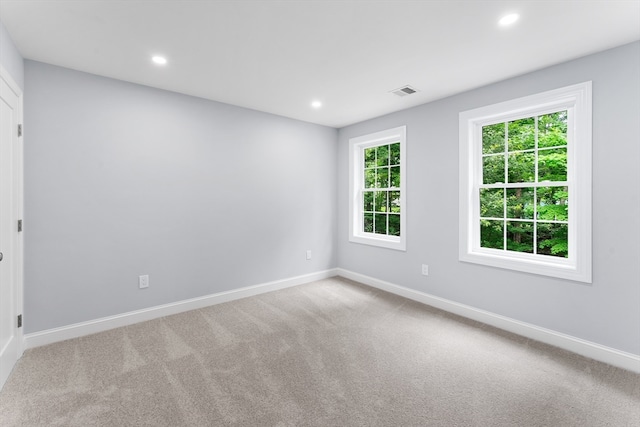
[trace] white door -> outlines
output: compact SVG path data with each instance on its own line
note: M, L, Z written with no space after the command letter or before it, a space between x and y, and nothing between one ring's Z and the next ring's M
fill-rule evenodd
M19 239L17 224L18 215L21 210L21 166L18 162L21 158L20 140L18 136L18 120L21 113L20 97L21 93L13 81L6 73L4 69L0 69L0 252L2 256L0 263L0 388L2 388L21 352L21 334L17 324L18 308L21 303L21 289L18 285L21 278L21 243Z

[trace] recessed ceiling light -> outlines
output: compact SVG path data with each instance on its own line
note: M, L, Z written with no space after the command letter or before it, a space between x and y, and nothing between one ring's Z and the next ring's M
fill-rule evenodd
M311 103L311 106L316 109L320 108L322 105L322 103L321 102L316 100Z
M152 59L153 62L158 65L165 65L167 64L167 60L165 57L161 56L153 56Z
M515 13L514 13L503 16L499 21L499 25L504 26L508 26L514 23L519 19L519 15Z

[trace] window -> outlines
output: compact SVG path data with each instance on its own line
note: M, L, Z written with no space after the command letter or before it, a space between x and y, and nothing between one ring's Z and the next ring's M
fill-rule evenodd
M460 113L460 204L460 260L591 283L591 81L565 88Z
M405 213L406 209L405 174L406 167L405 154L406 126L391 129L350 139L350 241L405 251Z

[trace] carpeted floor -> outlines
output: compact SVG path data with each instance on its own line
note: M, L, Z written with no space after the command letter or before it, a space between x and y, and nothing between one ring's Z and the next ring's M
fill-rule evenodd
M172 316L30 350L21 358L0 395L0 424L4 426L391 426L640 426L640 376L433 309L426 306L349 281L335 278Z

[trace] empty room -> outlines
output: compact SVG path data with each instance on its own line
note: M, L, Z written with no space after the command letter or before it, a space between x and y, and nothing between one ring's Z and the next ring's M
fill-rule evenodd
M640 415L640 0L565 1L75 0L0 0L0 426L13 426L581 426L639 426Z

